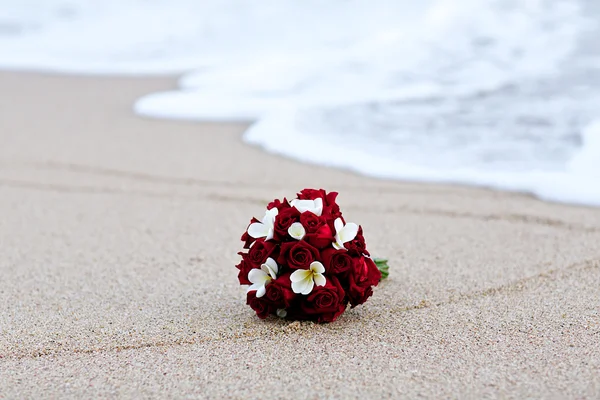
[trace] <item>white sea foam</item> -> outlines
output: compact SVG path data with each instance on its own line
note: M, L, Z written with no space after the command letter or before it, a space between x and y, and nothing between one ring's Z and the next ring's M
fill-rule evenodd
M600 205L600 122L596 122L600 93L599 49L596 43L600 10L592 0L381 0L367 2L356 0L267 0L248 2L237 0L205 1L187 0L0 0L0 67L95 74L165 74L192 70L180 79L180 90L146 96L134 105L139 114L165 118L256 121L243 138L270 151L305 161L344 168L377 177L472 184L533 193L547 200Z

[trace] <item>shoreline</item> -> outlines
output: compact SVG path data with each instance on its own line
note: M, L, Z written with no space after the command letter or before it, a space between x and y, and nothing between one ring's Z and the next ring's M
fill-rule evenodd
M265 149L262 143L244 140L244 136L255 121L238 121L226 122L218 120L212 121L199 121L183 118L175 118L171 119L135 113L134 106L139 97L132 100L130 112L134 117L151 121L159 121L176 124L190 124L206 126L221 125L244 128L240 128L239 141L249 147L258 149L271 157L280 158L303 165L336 170L370 180L381 182L396 183L407 185L420 185L445 187L469 190L482 190L507 195L530 198L545 203L595 210L600 209L600 205L592 205L585 202L562 201L543 198L530 191L497 188L492 185L460 182L451 180L443 181L413 178L401 179L380 177L355 171L349 168L327 165L319 162L303 161L294 156L288 155L281 151L272 151ZM92 80L127 81L170 82L164 87L156 89L161 92L178 88L177 82L186 73L174 74L151 74L147 76L135 76L120 74L72 74L58 71L0 70L0 75L7 76L28 77L47 79L64 79L86 81ZM141 93L140 96L145 96L156 92Z
M600 283L600 209L544 202L523 194L468 187L379 180L345 171L310 165L267 153L240 140L245 124L201 123L140 118L132 112L133 101L144 94L173 88L176 78L76 77L28 73L0 73L0 86L7 95L0 97L0 238L2 244L0 296L0 370L0 397L206 397L314 397L375 398L404 396L453 397L597 397L600 393L600 349L596 345L600 322L597 288ZM245 291L236 280L240 236L250 217L261 213L269 200L291 195L307 186L340 191L338 200L346 218L363 226L370 253L390 258L391 274L367 303L348 312L329 326L258 319L245 304ZM299 388L297 382L307 380L313 383Z

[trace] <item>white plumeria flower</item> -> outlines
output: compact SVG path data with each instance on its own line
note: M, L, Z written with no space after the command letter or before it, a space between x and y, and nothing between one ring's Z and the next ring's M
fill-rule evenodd
M284 309L277 309L276 312L277 316L281 318L285 318L287 315L287 311Z
M315 284L318 286L324 286L326 283L326 279L323 274L325 269L322 263L318 261L313 261L310 265L309 269L300 269L291 274L290 279L293 292L299 294L308 295L313 289Z
M247 231L250 236L256 239L258 238L265 237L265 240L269 240L273 238L274 229L274 225L275 219L278 214L278 209L274 207L271 209L266 211L264 216L261 222L257 222L250 224Z
M307 211L309 211L318 216L321 216L323 209L323 198L318 198L314 200L303 200L295 199L290 202L291 206L295 207L300 213Z
M334 226L336 231L335 237L335 241L333 243L333 247L339 250L344 248L345 250L344 243L351 241L355 238L358 232L358 225L354 223L350 223L344 224L341 218L337 218L334 222Z
M302 240L306 233L306 231L302 224L299 222L294 222L288 229L288 234L293 238L297 240Z
M278 270L278 266L274 259L268 257L265 263L261 265L261 269L252 269L248 274L248 280L253 284L248 288L247 292L251 291L256 290L256 297L259 298L263 296L266 292L266 285L274 279L276 279Z

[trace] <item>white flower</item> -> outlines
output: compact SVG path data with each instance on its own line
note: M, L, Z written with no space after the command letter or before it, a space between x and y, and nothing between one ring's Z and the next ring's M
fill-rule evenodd
M250 224L247 231L250 236L256 239L257 238L266 237L265 241L273 238L274 229L274 222L276 217L278 213L278 209L274 207L271 209L266 211L264 216L261 222L257 222Z
M278 266L274 259L268 257L265 263L261 265L261 269L252 269L248 274L248 280L253 284L248 288L248 292L256 290L256 297L262 297L266 292L266 285L274 279L276 279L278 270Z
M277 309L276 312L277 316L281 318L285 318L287 315L287 311L284 309Z
M305 229L301 223L299 222L294 222L288 229L288 234L293 238L297 240L302 240L306 233Z
M326 283L326 279L323 274L325 271L323 264L317 261L313 261L310 265L309 269L300 269L291 274L290 279L292 283L291 285L294 293L306 295L310 293L313 289L315 284L318 286L324 286Z
M345 250L344 243L351 241L355 238L358 232L358 225L354 223L347 223L345 226L341 218L337 218L334 222L334 226L336 231L335 237L335 241L333 243L333 247L339 250L344 248Z
M323 198L318 198L314 200L303 200L295 199L290 202L291 206L295 207L300 213L307 211L309 211L318 216L321 216L323 208Z

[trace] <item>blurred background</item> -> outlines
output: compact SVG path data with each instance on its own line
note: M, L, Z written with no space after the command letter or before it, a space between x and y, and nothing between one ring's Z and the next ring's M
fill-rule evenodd
M0 69L91 75L179 76L179 90L146 96L131 106L140 115L163 118L254 122L243 138L265 149L304 161L350 169L365 174L385 178L473 184L532 193L545 199L600 206L600 2L593 0L322 0L203 0L0 0Z

